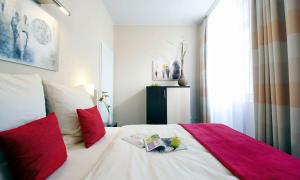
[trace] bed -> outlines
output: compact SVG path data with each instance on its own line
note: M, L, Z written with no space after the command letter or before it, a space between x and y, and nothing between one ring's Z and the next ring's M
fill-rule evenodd
M44 176L51 180L80 180L84 179L91 180L171 180L220 179L224 180L231 179L300 179L300 160L232 129L223 125L209 124L193 124L143 125L131 125L120 127L107 127L105 136L98 140L89 148L85 148L82 138L76 110L94 106L90 96L81 88L70 88L66 86L43 83L39 75L14 75L0 74L0 132L16 128L22 125L40 122L36 119L46 117L46 104L48 112L55 112L58 118L57 131L63 151L64 159L52 172ZM158 133L160 137L171 137L178 136L188 149L169 153L148 152L122 140L122 138L136 134L153 135ZM29 157L34 157L34 161L29 161L29 165L33 164L42 157L47 157L47 161L39 164L40 171L47 170L47 165L52 165L51 160L57 160L60 154L54 151L58 141L47 140L35 141L36 137L30 138L36 145L32 146L28 141L24 141L23 136L18 136L18 143L30 148L19 156L10 151L5 152L8 157L25 159ZM0 150L0 179L11 179L9 173L16 169L8 169L7 162L3 158ZM32 155L28 153L40 147L47 147L48 152L39 151ZM45 134L44 138L53 137L46 132L39 127L34 131L41 131ZM26 172L30 169L26 164L22 170ZM10 146L15 144L9 139L6 144ZM18 150L18 148L13 148L9 150ZM101 127L104 133L103 122ZM21 164L19 160L16 164Z
M50 180L64 180L68 179L77 180L87 179L116 180L152 180L154 179L159 180L174 179L172 180L207 179L238 179L233 175L183 128L179 125L173 124L171 125L132 125L114 128L106 128L107 132L104 138L88 149L84 148L83 144L78 144L68 148L68 159L62 167L57 170L54 174L49 177ZM161 154L153 152L147 152L124 141L120 138L131 135L137 133L142 133L150 135L157 133L162 137L179 136L188 149L180 151L165 154Z

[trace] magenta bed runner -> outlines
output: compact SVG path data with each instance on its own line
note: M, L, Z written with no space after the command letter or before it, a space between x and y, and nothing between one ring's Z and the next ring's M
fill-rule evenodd
M240 179L251 180L279 179L288 180L300 180L300 160L261 142L221 124L179 124L187 131L230 171Z

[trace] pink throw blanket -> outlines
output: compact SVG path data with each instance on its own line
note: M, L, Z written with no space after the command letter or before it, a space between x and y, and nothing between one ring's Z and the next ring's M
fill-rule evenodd
M300 160L290 155L261 142L221 124L179 124L185 129L217 159L229 170L236 176L241 179L250 180L280 179L287 180L300 180Z

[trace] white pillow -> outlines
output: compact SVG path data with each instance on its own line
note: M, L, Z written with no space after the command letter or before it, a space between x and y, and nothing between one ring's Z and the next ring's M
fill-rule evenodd
M87 93L83 87L69 87L51 82L44 82L45 94L46 98L47 110L49 113L54 111L58 119L62 134L64 135L64 140L66 145L74 144L82 140L79 123L77 115L76 109L82 109L89 108L94 106L91 96Z
M4 74L0 74L0 131L11 129L46 116L45 104L45 100L42 82L41 78L37 75L18 75Z
M23 75L1 74L0 72L0 131L11 129L17 127L26 123L46 116L45 104L45 100L43 88L41 78L37 75ZM0 166L2 166L4 161L0 149Z

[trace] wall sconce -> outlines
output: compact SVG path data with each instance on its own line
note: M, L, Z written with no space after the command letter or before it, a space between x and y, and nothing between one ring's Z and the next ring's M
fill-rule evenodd
M95 85L93 84L84 84L83 86L88 93L92 96L96 95L95 94Z
M63 3L61 3L57 0L33 0L39 4L56 4L61 11L67 16L70 16L71 15L70 11L67 10L62 4Z
M95 85L93 84L86 84L82 85L88 93L89 94L90 94L92 98L95 105L97 105L99 97L98 91L99 90L95 89Z

